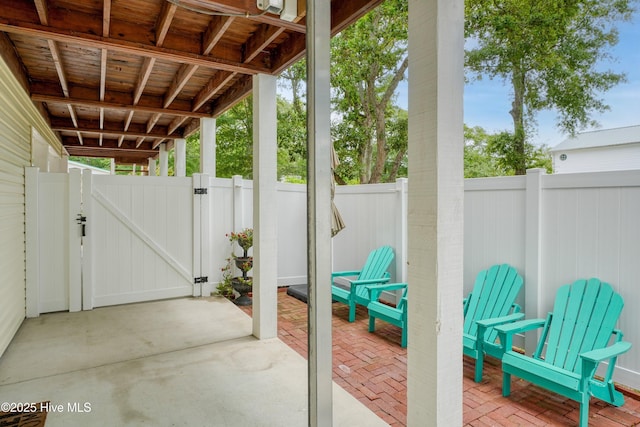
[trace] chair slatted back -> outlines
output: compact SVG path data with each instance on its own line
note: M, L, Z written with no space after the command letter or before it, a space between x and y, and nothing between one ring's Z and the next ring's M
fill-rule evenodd
M610 340L622 310L624 303L623 298L613 290L610 284L603 282L596 278L592 278L588 280L579 280L570 285L564 285L558 290L550 322L548 322L547 345L544 361L553 365L580 374L581 366L578 355L583 352L606 347ZM540 358L540 347L536 353L536 357Z
M509 313L523 284L523 280L516 269L506 264L492 266L487 270L480 272L477 276L473 289L466 306L463 333L475 336L477 332L477 321L479 320L505 316ZM488 328L485 335L485 342L495 342L498 333L492 328Z
M383 246L376 249L370 253L365 264L362 269L357 279L358 280L366 280L379 279L385 276L389 267L389 266L394 258L394 250L389 246ZM368 300L368 290L363 286L356 286L356 295L361 298Z

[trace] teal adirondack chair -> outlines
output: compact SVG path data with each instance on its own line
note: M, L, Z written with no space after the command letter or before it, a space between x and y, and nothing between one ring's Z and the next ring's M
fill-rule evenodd
M354 322L355 318L356 304L367 306L369 302L369 292L365 285L384 284L390 280L390 276L387 270L394 257L393 249L389 246L383 246L371 252L362 270L354 271L344 271L332 273L332 297L334 301L340 302L349 306L349 322ZM337 286L335 279L340 277L348 282L348 289ZM345 279L348 277L354 277L354 279Z
M613 290L610 285L595 278L587 280L579 280L570 285L564 285L557 292L553 311L548 314L546 319L525 320L497 327L501 340L507 349L502 360L503 376L503 396L509 396L511 375L515 375L542 387L579 402L580 406L580 427L588 426L589 399L592 395L615 406L621 406L624 402L624 397L620 392L615 390L612 377L617 357L630 349L631 343L622 341L623 333L615 328L624 304L623 298ZM544 328L534 354L530 357L511 351L513 335L540 328ZM603 381L594 377L598 363L609 359L609 364ZM615 336L613 345L608 346L612 336Z
M515 300L523 284L523 280L516 269L506 264L492 266L487 270L481 271L477 276L472 292L464 301L463 352L464 354L476 359L474 380L479 383L482 379L484 357L486 353L501 360L504 349L497 341L497 333L493 327L518 320L524 316Z
M408 288L406 283L400 283L396 284L380 285L368 288L370 292L370 302L367 306L369 317L369 332L375 332L375 322L376 318L383 320L401 328L402 331L401 345L404 349L407 345L407 290ZM380 294L384 291L393 291L403 289L402 296L395 308L379 301Z

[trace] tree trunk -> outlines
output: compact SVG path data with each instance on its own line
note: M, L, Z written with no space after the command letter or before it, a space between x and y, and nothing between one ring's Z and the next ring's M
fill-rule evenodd
M525 72L517 66L515 66L512 81L514 92L514 99L512 103L512 108L510 112L513 119L514 127L514 132L513 147L515 164L513 165L516 175L522 175L526 174L525 136L524 119L524 109L525 81L526 77Z
M374 168L371 175L370 183L380 183L387 159L386 138L385 108L385 107L377 104L376 113L376 160Z
M398 171L401 164L404 156L406 152L406 148L397 152L391 167L387 182L394 182L397 178Z

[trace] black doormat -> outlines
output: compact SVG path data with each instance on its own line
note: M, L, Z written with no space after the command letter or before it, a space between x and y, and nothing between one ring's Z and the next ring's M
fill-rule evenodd
M293 285L289 286L287 290L287 294L303 302L308 303L308 284L300 284L298 285ZM341 283L339 280L334 283L338 286L348 290L350 286L346 283ZM335 300L331 302L336 302Z
M29 411L33 410L33 412L28 412L24 411L20 412L0 412L0 426L5 427L44 427L47 415L46 409L44 410L49 402L35 403L33 407L29 406ZM16 409L22 409L21 407Z
M307 284L301 284L297 285L293 285L289 286L287 290L287 294L305 303L309 302L308 301L308 288Z

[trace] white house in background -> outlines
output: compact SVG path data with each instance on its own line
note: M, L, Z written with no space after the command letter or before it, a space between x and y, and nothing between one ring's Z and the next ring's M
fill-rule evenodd
M68 163L68 170L75 168L83 170L87 169L91 170L93 174L97 174L108 175L112 173L108 170L107 170L82 163L69 160L67 163Z
M553 157L553 167L554 173L572 173L640 169L640 125L593 131L580 133L565 140L550 150Z

